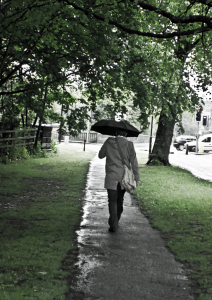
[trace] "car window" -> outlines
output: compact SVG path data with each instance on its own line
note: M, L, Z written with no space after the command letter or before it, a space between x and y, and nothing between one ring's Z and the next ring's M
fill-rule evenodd
M208 137L203 140L201 141L204 142L208 142L206 143L211 142L211 137Z
M185 141L189 142L197 139L194 137L179 136L175 138L175 141L178 142L187 142Z

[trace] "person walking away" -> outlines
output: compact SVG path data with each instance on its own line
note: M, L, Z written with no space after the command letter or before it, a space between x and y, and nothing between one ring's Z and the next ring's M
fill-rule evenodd
M125 191L121 183L124 175L124 168L117 146L115 138L117 139L124 157L124 161L128 168L132 169L134 175L137 187L140 183L140 176L136 154L133 143L127 140L126 135L127 135L126 131L117 129L116 133L116 137L109 137L105 142L101 148L98 155L99 158L102 159L106 157L106 165L105 169L106 171L105 182L104 186L107 190L108 196L109 218L108 223L110 227L107 229L111 232L115 232L117 230L118 222L120 218L123 211L123 203Z

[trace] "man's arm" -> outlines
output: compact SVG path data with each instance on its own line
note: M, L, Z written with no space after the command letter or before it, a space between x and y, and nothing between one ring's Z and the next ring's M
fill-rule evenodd
M98 157L101 159L105 157L106 157L106 150L107 146L106 145L106 141L101 148L98 154Z
M131 158L130 162L132 167L133 173L135 177L136 185L138 186L140 183L140 174L139 170L138 163L135 150L134 148L134 144L132 143L130 158Z

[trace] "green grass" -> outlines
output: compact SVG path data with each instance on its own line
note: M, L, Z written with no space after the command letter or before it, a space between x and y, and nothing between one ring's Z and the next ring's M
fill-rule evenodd
M60 147L59 154L44 158L27 159L21 162L4 165L0 165L0 232L1 236L0 251L0 299L9 300L37 299L42 300L65 299L64 293L68 291L67 280L74 271L73 264L76 259L77 249L75 231L80 224L82 203L89 162L95 153L86 149L84 153L82 145L64 146Z
M188 172L177 167L150 166L152 167L144 167L140 168L141 178L141 186L137 188L136 193L141 207L144 213L150 220L152 225L160 230L163 234L169 248L175 255L176 259L185 264L189 273L189 277L192 278L195 284L195 292L198 299L205 300L212 300L212 183L197 178ZM139 165L147 160L147 154L138 154Z

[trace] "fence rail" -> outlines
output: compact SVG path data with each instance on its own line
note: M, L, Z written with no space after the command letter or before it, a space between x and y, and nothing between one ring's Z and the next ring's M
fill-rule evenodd
M8 137L2 138L0 139L0 143L8 142L13 141L26 141L34 139L30 142L18 143L13 143L5 145L0 144L0 148L4 148L20 146L33 145L35 141L34 140L36 137L36 135L31 135L29 136L13 137ZM39 129L21 129L17 130L6 130L0 131L0 134L9 134L13 135L13 133L21 133L25 134L25 132L35 132Z
M83 141L83 143L85 139L88 142L94 143L97 142L97 133L89 133L88 137L88 141L87 138L87 133L79 133L76 137L72 136L69 137L69 140L72 141Z
M97 141L97 133L89 133L89 137L87 141L87 133L80 133L76 136L75 137L70 135L69 138L70 143L72 141L78 142L76 141L83 142L84 142L85 139L87 142L96 143ZM52 138L56 141L60 140L59 139L59 135L58 132L53 131L52 134ZM64 135L61 135L61 141L64 141Z
M83 141L87 139L87 133L80 133L76 136L71 136L70 134L69 138L70 142L71 140L78 141Z
M36 131L39 129L35 128L33 129L24 129L10 130L6 130L0 131L0 135L2 133L9 133L16 132L31 131Z
M93 143L97 142L97 133L89 133L89 142L92 142L90 143L95 142Z

